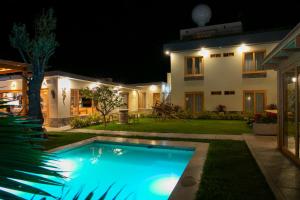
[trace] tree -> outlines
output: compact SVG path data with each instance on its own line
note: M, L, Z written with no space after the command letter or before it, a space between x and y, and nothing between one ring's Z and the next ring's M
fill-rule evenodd
M40 91L42 83L44 79L44 72L47 65L51 56L53 55L58 44L56 41L56 36L54 32L56 28L56 20L53 9L49 9L48 11L44 13L35 21L34 25L34 33L32 38L28 32L27 32L25 24L18 25L14 23L11 34L9 37L12 47L16 48L20 54L24 62L29 64L32 72L32 76L28 80L28 85L29 89L28 93L29 105L29 110L28 114L30 118L40 120L41 124L44 121L41 108L41 103Z
M103 85L102 86L91 89L87 88L83 89L80 90L80 93L83 97L92 99L94 102L97 110L103 117L105 128L107 124L106 117L106 116L112 112L115 109L123 105L124 105L123 100L123 99L118 93L116 90L112 90L108 87Z

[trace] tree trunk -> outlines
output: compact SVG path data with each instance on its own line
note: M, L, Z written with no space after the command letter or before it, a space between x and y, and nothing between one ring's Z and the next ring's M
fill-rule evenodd
M106 129L107 124L106 119L106 115L103 115L104 121L104 125Z
M37 74L33 73L32 79L29 82L29 89L28 93L29 103L29 107L28 116L32 119L39 120L39 124L43 124L44 120L41 107L41 98L40 93L42 82L43 82L44 74L42 73Z

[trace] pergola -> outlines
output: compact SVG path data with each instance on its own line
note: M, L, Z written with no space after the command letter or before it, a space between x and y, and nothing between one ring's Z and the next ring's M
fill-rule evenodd
M18 73L22 74L22 102L23 108L21 113L22 115L26 115L28 111L28 106L27 85L27 78L28 68L28 64L24 63L0 59L0 75L4 75L9 74Z
M269 68L277 71L277 76L278 108L279 112L278 119L278 148L286 155L298 164L300 165L300 23L293 29L287 35L268 55L264 60L263 65Z

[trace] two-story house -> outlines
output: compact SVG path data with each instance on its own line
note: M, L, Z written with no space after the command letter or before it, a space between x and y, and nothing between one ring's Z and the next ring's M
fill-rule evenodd
M167 44L164 47L165 53L170 56L171 70L171 102L184 108L194 113L205 111L212 111L216 110L217 105L225 105L228 111L234 111L252 113L260 113L270 104L277 104L277 77L275 71L265 69L261 64L264 58L279 42L288 32L288 30L282 30L247 33L243 33L241 21L233 23L223 24L209 26L199 27L180 31L180 41Z

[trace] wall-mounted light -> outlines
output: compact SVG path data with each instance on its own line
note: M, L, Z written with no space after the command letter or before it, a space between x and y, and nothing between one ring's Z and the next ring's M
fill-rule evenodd
M199 52L200 55L204 57L208 57L209 55L209 51L207 49L203 48L201 48L201 50Z
M47 81L44 79L42 83L42 87L43 89L48 87Z
M16 90L17 89L17 85L16 81L12 81L10 87L11 85L11 90Z
M168 50L166 50L165 53L165 55L170 55L170 51Z
M239 54L240 53L246 52L250 50L250 47L246 45L244 43L240 45L237 50L238 50Z
M157 90L157 86L153 85L150 85L149 89L152 93L153 92L156 90Z
M251 96L248 96L247 99L249 102L251 100Z

